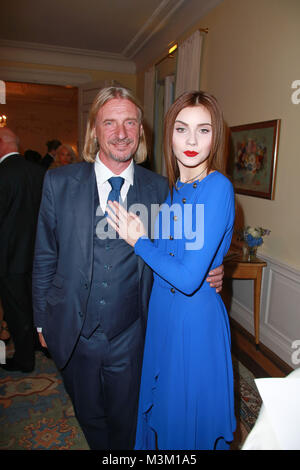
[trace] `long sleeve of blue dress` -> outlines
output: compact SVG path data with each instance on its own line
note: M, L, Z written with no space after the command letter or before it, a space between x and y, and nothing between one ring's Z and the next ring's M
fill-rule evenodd
M187 240L183 238L179 243L185 243L182 256L177 256L172 253L165 252L165 246L159 242L153 243L148 238L144 237L139 238L135 245L135 253L140 256L152 269L156 274L169 283L175 288L187 295L193 294L201 285L205 279L222 242L225 244L223 256L229 248L233 228L234 218L234 191L232 185L227 178L215 171L217 178L213 179L214 172L207 177L207 181L203 180L200 184L202 184L204 190L199 190L196 198L193 204L201 204L204 212L204 218L197 221L196 229L202 232L204 237L202 246L197 249L193 249L191 244L188 250ZM218 262L216 266L222 263Z

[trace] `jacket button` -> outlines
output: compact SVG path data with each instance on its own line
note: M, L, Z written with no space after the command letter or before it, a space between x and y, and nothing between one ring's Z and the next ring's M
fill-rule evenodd
M175 289L173 288L169 289L171 290L171 293L175 293Z
M84 314L80 311L79 313L78 311L79 316L82 317L83 315Z

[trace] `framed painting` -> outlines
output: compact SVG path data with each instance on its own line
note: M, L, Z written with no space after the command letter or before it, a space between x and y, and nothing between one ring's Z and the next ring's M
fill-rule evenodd
M242 125L229 128L229 152L227 164L228 175L231 177L236 193L268 199L274 199L277 157L278 151L280 124L280 119Z

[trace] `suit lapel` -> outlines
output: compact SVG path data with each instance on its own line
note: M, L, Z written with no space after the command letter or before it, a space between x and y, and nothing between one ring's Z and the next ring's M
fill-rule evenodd
M153 193L155 189L150 179L145 180L144 174L141 171L140 167L136 163L135 165L134 180L134 184L136 188L136 201L141 204L144 204L147 208L149 214L151 214L151 203L153 200ZM138 269L139 279L141 279L142 275L145 265L144 261L138 255ZM148 235L150 238L150 231L151 229L149 221L151 220L148 216Z
M94 209L94 198L95 182L94 164L86 164L81 166L80 170L72 179L72 188L73 210L75 220L75 224L80 243L83 260L82 264L85 268L82 274L87 275L89 281L91 279L93 262L93 231Z

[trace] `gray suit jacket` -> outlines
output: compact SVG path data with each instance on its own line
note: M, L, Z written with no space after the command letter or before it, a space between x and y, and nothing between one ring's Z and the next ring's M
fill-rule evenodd
M33 301L35 322L36 326L42 327L45 340L58 367L63 368L71 355L83 325L91 283L93 260L93 235L94 187L95 183L94 164L82 162L48 171L45 178L37 230L33 271ZM167 182L165 178L135 164L134 183L137 194L137 202L144 204L151 214L151 204L160 204L165 200L168 190ZM148 303L152 285L152 270L138 257L140 314L144 327L146 327Z

